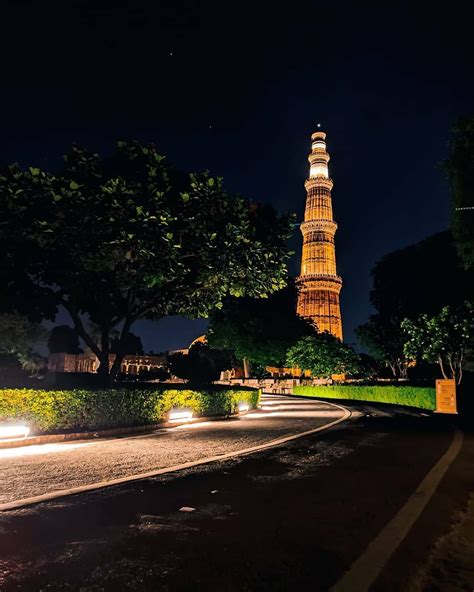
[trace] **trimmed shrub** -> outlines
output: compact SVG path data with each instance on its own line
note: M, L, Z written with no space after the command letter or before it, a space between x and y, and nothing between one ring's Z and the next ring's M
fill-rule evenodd
M261 392L255 389L217 389L213 388L194 390L181 388L177 389L152 390L127 389L91 390L81 389L65 390L0 389L0 421L14 422L19 421L27 422L33 434L46 433L84 431L110 428L153 424L163 420L171 408L184 408L192 410L195 416L209 416L230 415L236 412L239 402L245 402L252 408L256 408Z
M432 410L436 409L436 401L435 388L427 387L405 386L385 386L381 385L365 386L361 385L357 386L353 385L336 385L334 386L295 386L293 390L295 395L300 395L334 399L356 400L370 402L377 402L394 404L414 407Z

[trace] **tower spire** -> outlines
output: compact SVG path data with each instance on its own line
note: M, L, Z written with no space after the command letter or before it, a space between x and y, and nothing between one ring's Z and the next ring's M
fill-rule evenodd
M337 276L334 238L337 226L333 219L331 191L334 183L329 176L328 165L330 157L326 149L326 134L318 129L312 136L312 150L308 157L310 165L309 178L304 182L307 193L304 221L300 226L303 237L303 246L300 276L297 279L299 290L297 309L298 314L313 321L319 331L328 331L342 340L342 327L339 298L342 282L341 276Z

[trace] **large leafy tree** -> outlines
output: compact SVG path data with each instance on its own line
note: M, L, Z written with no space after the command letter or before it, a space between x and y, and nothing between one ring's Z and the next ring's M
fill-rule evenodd
M405 339L400 327L404 318L415 320L422 314L435 315L446 305L459 306L467 299L472 300L474 296L474 271L463 269L458 258L454 241L450 230L433 235L422 241L386 255L377 263L372 271L373 281L373 288L371 292L371 302L377 312L364 324L356 330L361 345L381 361L391 368L394 376L406 377L409 359L404 348Z
M152 145L141 145L136 142L119 142L113 156L104 159L83 149L75 148L65 159L63 168L55 175L33 167L23 170L14 164L0 172L0 279L5 288L0 297L0 308L14 307L32 317L54 319L60 306L68 312L78 334L100 360L99 372L108 380L110 336L114 329L120 329L118 353L110 373L114 376L119 369L127 337L134 322L142 318L157 319L170 314L206 316L229 295L259 297L267 296L285 285L288 253L286 241L290 234L291 217L278 215L272 208L253 205L246 199L225 192L221 179L212 178L208 173L187 175L176 173ZM92 339L86 318L100 327L100 340Z
M228 298L221 309L215 311L211 314L208 335L208 341L211 347L232 350L237 359L260 366L279 366L284 365L288 349L301 337L313 334L315 330L314 326L296 314L296 290L293 283L267 299L245 298Z
M440 311L444 305L461 305L465 299L471 300L474 294L474 273L463 269L457 255L455 243L449 230L431 236L419 242L386 255L377 263L372 271L373 281L373 288L370 295L371 302L383 320L387 318L399 323L405 318L416 318L421 313L434 314Z
M465 267L469 269L474 269L474 117L461 119L453 130L449 157L445 163L448 172L451 188L453 212L452 217L452 228L459 255Z
M360 365L358 355L350 347L328 332L326 331L301 338L297 343L290 348L287 354L287 364L291 367L297 367L303 370L309 370L314 377L325 378L329 378L333 375L342 374L357 374L360 370Z
M405 339L400 328L400 324L392 321L390 318L384 318L379 315L371 315L367 323L360 326L356 329L356 333L361 345L369 351L373 355L375 359L382 363L391 369L394 377L406 378L408 366L410 360L405 353L404 349Z
M467 302L462 306L457 308L446 306L437 314L432 316L425 314L420 315L416 322L406 318L402 323L402 328L405 334L405 351L408 356L416 357L430 363L438 363L443 377L455 379L459 385L462 379L463 367L465 361L467 348L474 337L474 307Z

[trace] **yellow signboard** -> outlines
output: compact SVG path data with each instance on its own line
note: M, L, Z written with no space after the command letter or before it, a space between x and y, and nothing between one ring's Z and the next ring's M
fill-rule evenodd
M457 414L456 399L456 389L455 380L451 379L438 379L436 382L436 413Z

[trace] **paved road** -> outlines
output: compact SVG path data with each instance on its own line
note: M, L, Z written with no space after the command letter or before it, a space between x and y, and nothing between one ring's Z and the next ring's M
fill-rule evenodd
M4 592L43 590L93 592L103 591L178 592L286 592L290 590L329 590L398 513L453 442L453 428L441 418L356 405L353 418L330 429L247 456L228 459L174 473L0 513L0 589ZM468 514L463 517L474 482L474 438L465 433L465 445L418 520L373 585L370 592L461 591L473 589L471 553L463 533L470 533ZM278 421L279 413L302 415L300 427L309 428L307 412L318 412L305 400L300 408L265 412L268 422ZM457 551L446 556L436 541L447 534L446 546ZM236 429L264 419L259 416L234 423ZM186 434L195 438L202 428L172 432L171 436ZM196 508L191 512L179 511L184 505ZM268 437L282 434L269 430ZM443 585L438 585L442 566ZM464 556L466 565L458 565Z
M194 423L138 436L73 442L0 450L0 504L37 496L57 491L134 475L215 456L231 453L253 446L264 444L273 440L316 428L342 417L345 413L334 405L317 401L272 396L263 396L259 410L231 420Z

